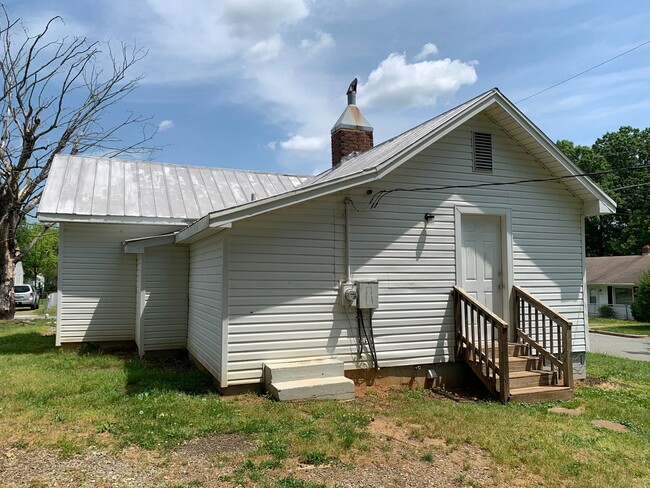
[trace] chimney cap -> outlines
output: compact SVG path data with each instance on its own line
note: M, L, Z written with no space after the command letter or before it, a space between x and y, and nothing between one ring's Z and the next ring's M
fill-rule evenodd
M365 117L356 105L356 94L358 82L356 77L350 84L347 90L348 104L330 132L333 134L340 129L345 129L358 130L372 132L373 128Z

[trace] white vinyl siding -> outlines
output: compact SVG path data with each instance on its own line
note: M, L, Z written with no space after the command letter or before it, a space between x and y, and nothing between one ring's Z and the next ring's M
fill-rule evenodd
M61 223L65 239L59 250L60 273L59 278L60 295L57 343L64 343L88 341L119 341L135 339L136 308L136 258L134 254L125 254L122 245L123 240L168 232L176 227L111 224Z
M144 351L174 349L184 349L186 345L188 300L188 247L178 246L164 246L147 248L143 258L145 299L142 319L143 325Z
M144 352L144 345L142 339L142 322L143 298L142 273L143 269L142 264L142 255L137 253L136 258L136 312L135 335L135 340L140 356L142 356Z
M187 348L192 355L216 378L221 380L222 334L223 255L223 234L217 235L194 243L190 246L189 261L189 302Z
M358 188L237 223L231 228L228 375L230 384L258 382L261 378L261 366L264 361L327 357L336 357L346 362L346 369L361 367L356 361L356 312L345 313L337 304L337 282L345 278L343 262L344 228L344 197L350 196L359 210L366 210L370 197L367 190L447 186L550 177L550 173L485 116L477 116L370 187ZM454 330L451 288L456 282L455 249L455 206L509 209L512 229L512 273L515 283L542 299L574 323L574 351L585 351L584 333L582 203L559 182L541 182L513 185L420 192L397 192L387 195L375 210L350 212L352 280L379 280L379 308L372 315L379 365L383 367L453 361ZM493 174L477 174L472 169L472 132L492 133ZM425 227L424 213L432 212L436 218Z

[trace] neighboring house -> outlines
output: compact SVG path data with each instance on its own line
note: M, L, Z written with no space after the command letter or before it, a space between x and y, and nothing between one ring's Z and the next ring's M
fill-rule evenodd
M14 271L14 284L23 284L24 282L24 271L23 267L22 262L18 262L15 266Z
M587 278L589 302L589 315L594 316L599 315L599 309L603 306L611 306L617 318L628 319L632 320L631 305L634 298L635 285L641 277L643 273L650 270L650 245L645 245L642 250L642 254L634 256L618 256L590 257L586 258L587 268Z
M615 203L591 181L569 159L495 88L373 148L372 129L352 99L332 131L333 167L316 176L301 176L61 155L54 160L39 209L40 220L60 223L59 280L56 343L135 340L142 355L157 350L184 348L213 375L221 388L260 383L265 362L333 358L343 361L348 374L368 368L372 349L382 373L409 376L436 366L438 375L455 359L455 325L452 286L458 284L507 321L513 321L514 284L531 292L573 322L573 362L584 367L587 322L585 289L584 216L615 212ZM372 311L372 338L364 338L354 307L343 307L342 287L347 280L365 282L363 299Z

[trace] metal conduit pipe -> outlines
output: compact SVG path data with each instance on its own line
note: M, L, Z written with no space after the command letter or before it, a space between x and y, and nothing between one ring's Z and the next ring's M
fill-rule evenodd
M346 197L344 201L345 205L345 251L344 249L345 256L346 278L346 282L351 282L351 273L350 240L350 234L349 213L349 209L351 201L349 197Z

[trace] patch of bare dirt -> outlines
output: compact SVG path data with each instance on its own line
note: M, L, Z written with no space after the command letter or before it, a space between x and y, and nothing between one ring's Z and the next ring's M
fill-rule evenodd
M175 486L230 487L235 486L233 475L256 447L256 443L249 437L239 434L224 434L188 440L169 453L159 453L131 447L115 454L91 448L83 454L67 459L59 459L58 451L41 449L28 450L0 446L0 485L10 487L42 486L67 487L132 487ZM425 425L398 425L383 417L373 421L369 428L370 435L366 450L341 456L339 460L330 464L317 466L301 464L298 459L285 459L281 468L266 471L267 482L290 476L306 481L339 488L414 487L508 486L523 487L543 484L542 480L531 477L530 473L518 472L496 466L481 449L470 445L447 445L443 440L428 436ZM245 486L259 486L248 478Z
M248 437L240 434L223 434L206 437L197 438L185 441L174 451L173 456L189 459L197 459L202 460L213 457L220 457L247 452L252 450L257 446Z
M605 429L617 432L623 432L627 431L627 427L624 425L617 422L610 421L606 420L594 420L590 423L596 427Z
M430 487L502 486L516 487L541 486L543 481L527 473L518 473L497 468L480 448L469 445L448 445L441 439L420 435L414 436L410 433L426 431L425 427L411 424L407 426L398 426L388 419L376 418L368 428L375 441L369 451L350 459L342 458L340 463L318 466L299 466L288 470L287 474L308 482L321 483L328 487L346 488L407 487L419 488Z
M220 481L222 476L229 474L245 459L247 453L257 446L248 437L236 434L226 434L194 439L183 443L173 452L164 454L132 448L113 454L100 450L90 450L83 454L66 459L60 459L58 451L42 449L29 450L8 448L0 450L0 486L7 487L45 486L87 487L144 487L193 484L210 487L229 485Z
M633 386L622 383L608 380L603 378L597 377L587 376L587 378L580 380L575 381L575 386L580 387L595 387L606 390L614 390L629 389Z

